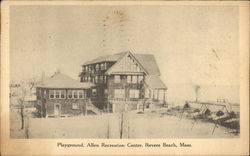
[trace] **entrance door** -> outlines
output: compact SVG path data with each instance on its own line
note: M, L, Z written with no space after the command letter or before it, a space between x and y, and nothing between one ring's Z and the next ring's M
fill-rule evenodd
M56 116L60 116L60 104L55 104L54 115Z

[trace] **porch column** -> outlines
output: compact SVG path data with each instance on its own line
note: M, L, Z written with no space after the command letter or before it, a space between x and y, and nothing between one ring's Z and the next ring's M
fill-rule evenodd
M153 99L155 99L155 93L154 95L155 91L156 90L152 90L153 94Z
M87 96L87 90L88 89L84 90L84 97L85 101L84 99L85 105L84 115L87 115L87 105L88 101Z
M164 92L164 103L165 101L165 91L167 90L163 90Z
M157 100L159 100L159 89L157 89Z

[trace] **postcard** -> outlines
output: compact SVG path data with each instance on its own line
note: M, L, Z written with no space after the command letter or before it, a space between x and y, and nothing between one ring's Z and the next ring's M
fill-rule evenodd
M1 4L1 108L1 155L159 155L249 155L249 2L237 1L135 1L6 1Z

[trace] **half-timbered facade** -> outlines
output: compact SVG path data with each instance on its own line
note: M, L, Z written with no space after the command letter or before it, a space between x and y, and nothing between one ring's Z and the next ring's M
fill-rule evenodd
M162 106L165 102L165 96L167 88L160 78L160 72L157 64L155 59L153 55L145 54L133 54L130 52L123 52L117 54L99 57L91 61L87 62L82 65L82 71L79 76L81 82L90 83L94 83L96 87L92 87L90 96L92 103L100 109L106 111L116 112L119 111L139 109L139 107L147 108L151 107Z

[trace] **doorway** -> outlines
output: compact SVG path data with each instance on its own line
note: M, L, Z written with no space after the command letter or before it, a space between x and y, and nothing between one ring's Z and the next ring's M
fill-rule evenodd
M61 113L61 105L59 104L55 104L54 107L54 115L55 117L59 117Z

